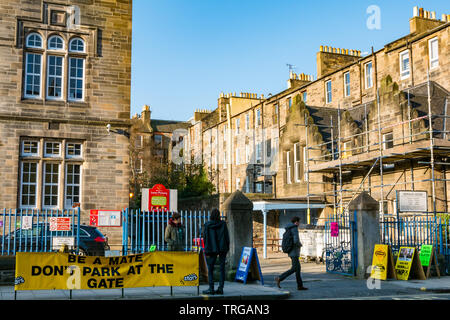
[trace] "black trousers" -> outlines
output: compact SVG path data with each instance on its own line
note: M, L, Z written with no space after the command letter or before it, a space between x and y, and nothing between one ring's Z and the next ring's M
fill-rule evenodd
M299 261L299 257L291 257L290 256L292 265L290 269L285 272L279 277L280 281L282 281L295 272L297 284L298 287L303 287L303 284L301 276L301 266Z
M209 287L210 289L214 289L214 266L218 256L219 258L220 277L219 280L219 288L223 289L224 288L225 276L225 271L226 253L221 253L218 255L208 255L206 256L206 260L208 267L208 273Z

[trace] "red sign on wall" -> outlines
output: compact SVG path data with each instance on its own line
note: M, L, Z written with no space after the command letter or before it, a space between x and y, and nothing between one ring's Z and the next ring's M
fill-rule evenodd
M159 211L157 210L167 211L169 210L170 200L170 190L165 188L162 184L158 184L153 187L153 188L149 190L149 206L148 210L151 211Z
M49 227L50 231L71 231L71 218L69 217L52 217L50 218L49 219Z

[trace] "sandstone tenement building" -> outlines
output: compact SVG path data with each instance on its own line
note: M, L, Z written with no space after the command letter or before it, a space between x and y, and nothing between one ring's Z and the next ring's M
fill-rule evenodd
M129 143L131 64L132 1L70 0L0 0L1 21L0 26L0 93L0 174L2 182L0 189L0 208L46 209L59 210L71 208L77 203L81 204L82 223L89 224L89 209L121 209L128 206L130 168L128 147ZM121 244L121 234L119 228L106 230L112 245Z
M261 193L268 203L296 203L301 210L271 210L269 236L278 237L278 226L291 214L300 215L303 223L318 224L323 216L344 211L350 200L361 191L367 191L380 202L380 213L388 215L397 213L396 190L426 190L428 197L428 213L448 212L449 200L448 176L450 143L449 103L450 77L450 16L444 13L439 20L435 14L416 7L410 20L409 34L365 55L358 50L337 48L321 45L317 54L317 76L291 73L286 90L265 98L255 94L220 94L217 109L202 115L192 127L198 143L187 148L208 166L218 170L215 182L220 193L231 192L239 189L248 194Z

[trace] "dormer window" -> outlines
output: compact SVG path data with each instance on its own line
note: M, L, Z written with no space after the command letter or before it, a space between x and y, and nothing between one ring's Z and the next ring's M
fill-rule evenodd
M64 42L61 36L53 36L49 38L48 43L48 49L51 50L63 50L64 48Z
M39 34L35 33L30 33L32 34L28 35L26 42L26 46L29 48L42 48L42 38Z

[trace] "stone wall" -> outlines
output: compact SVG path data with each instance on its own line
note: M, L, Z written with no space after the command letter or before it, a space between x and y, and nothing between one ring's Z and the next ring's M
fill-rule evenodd
M42 194L43 164L49 161L60 164L58 187L58 203L53 209L65 208L65 165L69 160L62 154L55 158L48 159L43 156L43 142L52 140L60 142L63 150L67 141L76 141L82 144L82 157L76 159L81 166L81 197L82 223L89 223L89 210L94 209L122 209L128 206L129 157L128 152L129 139L122 133L129 130L130 109L132 0L107 2L98 0L56 0L51 2L19 0L15 1L0 0L0 11L2 15L0 47L0 71L0 91L2 98L0 105L0 172L2 179L0 190L0 208L20 208L20 187L21 171L20 140L26 137L40 142L40 155L33 160L39 165L35 209L42 209ZM85 52L74 56L84 59L84 99L80 101L71 101L68 96L68 60L72 55L68 51L69 40L74 36L82 38L85 43ZM40 87L40 95L34 98L25 98L25 59L27 51L42 54L42 69ZM63 56L62 97L57 100L48 99L46 93L47 57L52 54ZM47 41L52 34L60 35L64 42L64 48L59 54L47 50ZM42 49L30 49L25 46L26 36L33 31L40 34L43 40ZM103 228L103 232L107 234L113 247L121 245L121 231L117 228ZM66 14L66 25L53 25L51 18L52 9ZM70 16L75 8L79 8L80 16ZM111 124L111 133L106 130L106 124Z

